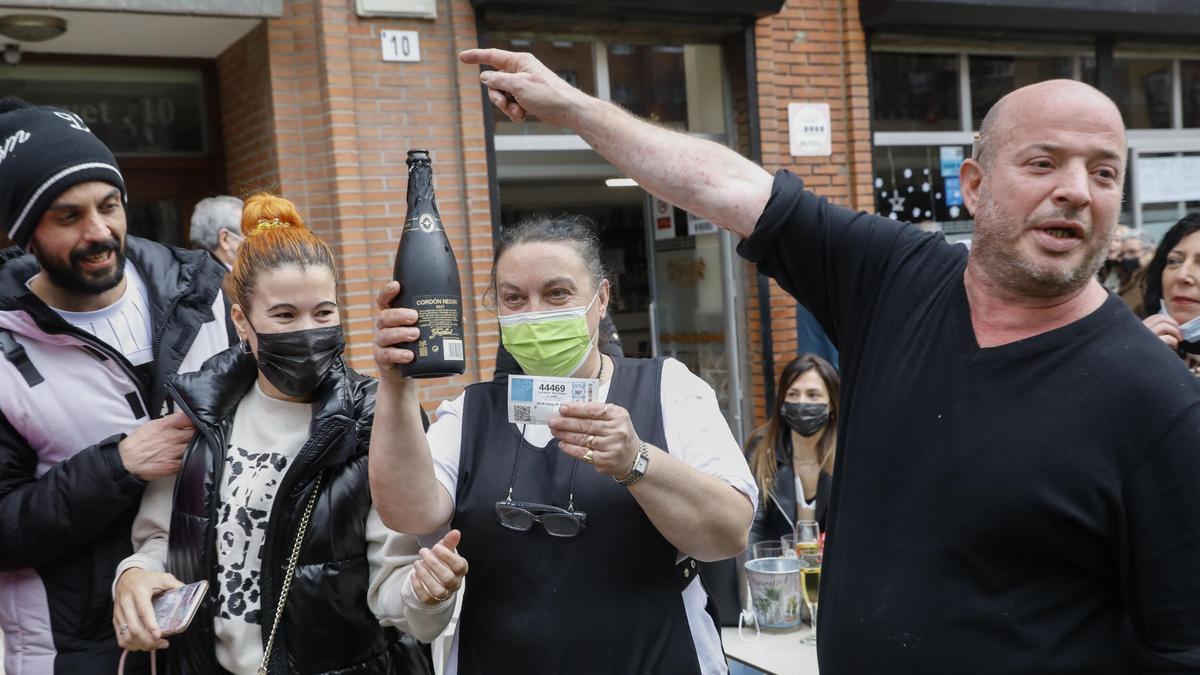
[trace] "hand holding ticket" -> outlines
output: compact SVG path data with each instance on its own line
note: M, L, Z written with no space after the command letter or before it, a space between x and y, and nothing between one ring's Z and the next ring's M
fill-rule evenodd
M518 424L546 424L551 419L559 416L559 405L570 403L593 402L597 400L600 383L598 379L586 379L540 376L510 375L508 379L508 422Z

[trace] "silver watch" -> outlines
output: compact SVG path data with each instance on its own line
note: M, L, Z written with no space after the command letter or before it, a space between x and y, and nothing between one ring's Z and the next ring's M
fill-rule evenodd
M648 464L649 457L648 446L643 440L639 446L638 453L629 474L622 478L613 477L614 481L623 486L630 486L642 478L645 474Z

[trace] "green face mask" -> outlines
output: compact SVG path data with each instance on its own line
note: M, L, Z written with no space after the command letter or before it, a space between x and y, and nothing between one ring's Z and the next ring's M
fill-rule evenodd
M592 338L589 334L586 315L598 297L598 291L588 306L538 312L528 312L498 317L503 345L516 360L527 375L566 377L572 375L583 365L592 348Z

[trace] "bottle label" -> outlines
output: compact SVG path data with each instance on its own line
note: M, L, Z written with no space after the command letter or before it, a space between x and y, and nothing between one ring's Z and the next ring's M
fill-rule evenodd
M441 222L430 213L423 213L417 218L409 219L405 225L404 232L413 231L420 231L426 233L430 233L443 230Z
M415 354L418 359L432 357L447 361L464 361L462 327L462 311L460 298L444 296L414 296L414 304L418 314L418 325L421 331L421 336L416 345Z

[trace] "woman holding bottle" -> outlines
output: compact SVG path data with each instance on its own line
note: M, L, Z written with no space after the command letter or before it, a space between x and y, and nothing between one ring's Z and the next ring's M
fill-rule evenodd
M416 311L387 308L398 289L391 283L381 293L375 356L382 374L371 447L371 484L381 516L395 530L417 533L462 530L461 553L471 561L471 574L447 670L450 675L524 673L725 673L717 622L706 610L709 597L697 579L695 561L728 558L744 549L756 498L753 480L720 413L713 390L675 359L614 359L596 349L598 326L610 298L597 238L583 218L537 218L504 230L496 248L489 297L494 299L502 343L526 375L585 378L599 381L597 401L564 405L548 426L508 422L507 377L471 385L457 399L443 403L426 435L420 425L415 382L400 376L392 366L413 359L411 351L392 347L416 338Z
M292 202L261 193L246 201L242 226L245 237L227 282L233 303L231 314L242 342L206 362L199 371L176 378L169 387L173 399L198 429L177 476L150 484L133 527L135 553L119 565L115 587L114 626L121 646L134 651L166 648L173 675L276 673L343 673L393 675L432 672L427 650L415 641L431 642L448 623L468 563L455 551L459 534L452 530L429 549L383 526L368 487L368 451L377 383L345 364L335 265L328 245L305 227ZM192 624L182 635L164 638L150 604L156 594L200 579L209 581L208 594Z

